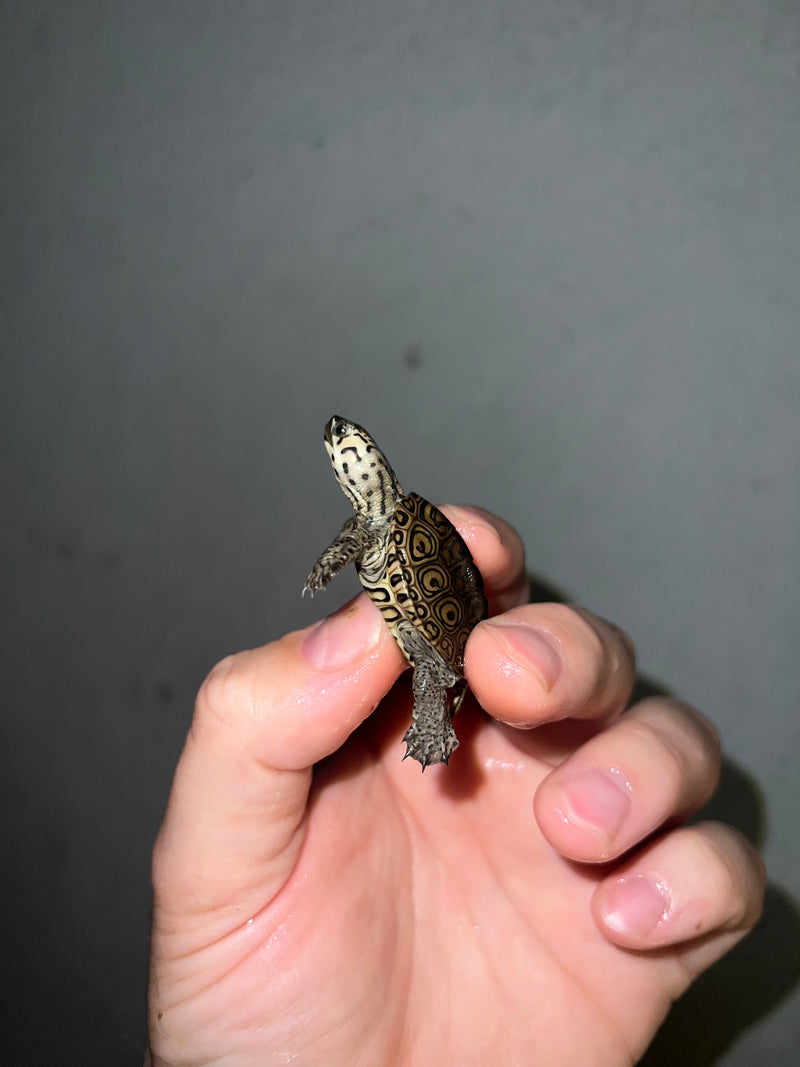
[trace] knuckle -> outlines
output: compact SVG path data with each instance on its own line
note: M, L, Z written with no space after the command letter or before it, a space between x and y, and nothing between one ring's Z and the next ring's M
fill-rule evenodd
M622 657L627 659L627 663L632 673L636 670L636 651L634 643L632 639L627 632L610 621L605 620L610 629L619 646Z
M687 704L672 698L651 698L641 703L631 714L632 720L653 733L653 743L660 746L662 759L671 762L679 774L698 784L703 784L702 795L693 799L705 800L712 794L718 783L722 764L722 750L718 733L709 720Z
M766 872L762 857L749 841L735 828L721 823L705 824L707 844L711 855L711 862L716 869L720 885L720 892L727 905L726 927L730 929L749 929L757 923L762 914Z
M239 653L225 658L214 666L202 684L197 695L192 726L193 730L202 729L209 720L229 725L241 716L243 711L249 710L251 703L251 688L244 661L247 653Z
M694 762L685 748L676 742L675 738L652 722L645 719L634 719L627 723L631 745L649 767L657 767L662 786L672 795L678 796L682 793L687 777L692 774Z
M538 620L551 629L562 641L578 650L582 659L592 673L596 675L602 671L607 652L605 645L597 626L595 617L585 609L559 603L535 605Z
M582 624L581 637L594 656L596 670L603 683L617 688L623 687L627 701L633 688L635 677L636 654L634 644L625 631L610 621L582 609L572 609Z

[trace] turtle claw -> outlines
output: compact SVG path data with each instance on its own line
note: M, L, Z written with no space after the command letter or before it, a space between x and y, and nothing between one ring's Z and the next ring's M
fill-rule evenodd
M426 723L421 730L417 723L413 721L402 740L408 745L403 759L410 757L419 762L423 772L427 766L441 763L448 764L450 757L460 743L450 721L435 725Z
M315 593L320 592L325 590L331 579L332 575L324 570L318 563L310 573L306 581L302 591L302 597L305 597L306 593L313 599Z

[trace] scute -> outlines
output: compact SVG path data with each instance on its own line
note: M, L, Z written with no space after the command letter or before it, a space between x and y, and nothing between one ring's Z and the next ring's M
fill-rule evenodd
M393 516L388 547L385 586L400 613L422 632L457 671L462 674L464 649L470 632L488 613L482 578L464 541L446 517L433 505L413 492L400 498Z

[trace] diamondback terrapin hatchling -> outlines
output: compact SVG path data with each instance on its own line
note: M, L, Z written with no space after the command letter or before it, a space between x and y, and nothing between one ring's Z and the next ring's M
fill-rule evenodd
M302 592L322 590L336 573L353 561L363 586L381 612L391 632L413 670L413 720L404 737L409 755L424 767L447 761L459 743L451 721L464 699L467 685L463 675L465 645L473 627L488 615L482 578L464 541L446 517L435 506L414 493L405 494L387 460L366 430L354 423L334 415L325 427L324 439L336 479L356 512L314 565ZM455 689L450 707L447 689Z

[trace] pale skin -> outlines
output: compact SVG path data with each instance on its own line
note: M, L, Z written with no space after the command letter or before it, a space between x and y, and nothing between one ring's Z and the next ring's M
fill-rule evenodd
M721 762L714 728L697 712L670 699L652 698L626 710L634 678L632 645L616 627L588 613L557 604L528 604L522 545L511 527L479 510L447 508L485 577L492 618L476 627L467 645L465 671L472 693L458 714L459 747L448 766L421 767L402 758L412 699L407 683L390 690L406 665L375 606L363 594L322 623L225 660L212 671L201 690L154 854L154 903L149 1007L150 1063L190 1065L522 1065L620 1067L641 1057L673 1000L750 929L760 915L765 873L758 855L737 832L719 823L682 824L714 792Z

